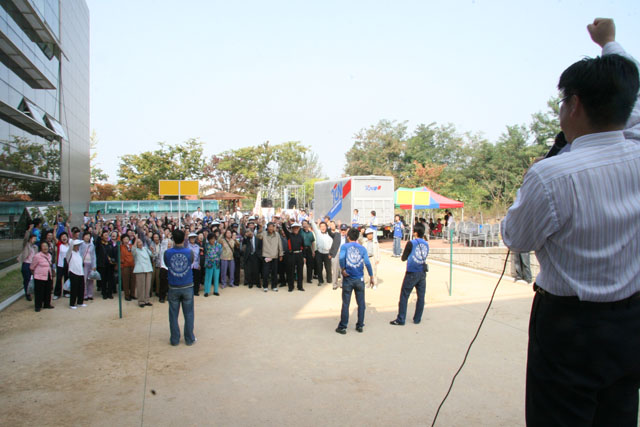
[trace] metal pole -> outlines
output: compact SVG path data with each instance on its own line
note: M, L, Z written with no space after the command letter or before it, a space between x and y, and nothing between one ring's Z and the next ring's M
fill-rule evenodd
M453 295L452 294L452 268L453 262L452 264L453 256L453 230L451 226L449 229L450 250L450 271L449 292L449 296Z
M415 205L415 192L412 192L412 205L411 210L412 212L411 217L410 236L409 240L413 239L413 230L415 218L415 209L414 211Z
M118 272L118 292L119 312L119 318L122 318L122 289L121 266L121 241L117 241L117 260L118 266L117 264Z
M178 208L179 224L179 228L181 228L181 187L181 183L179 180L178 189Z

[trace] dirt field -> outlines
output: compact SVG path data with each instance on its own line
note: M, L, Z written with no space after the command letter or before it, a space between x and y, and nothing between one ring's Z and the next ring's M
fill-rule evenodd
M31 304L21 299L0 315L0 424L10 426L30 425L179 426L316 426L364 426L429 425L474 333L496 281L493 277L460 270L454 272L453 297L448 296L449 269L432 263L427 279L427 305L422 325L389 326L395 315L405 264L385 252L378 272L383 282L376 291L368 290L365 333L355 332L355 299L346 337L335 333L340 311L340 293L329 286L306 285L307 292L264 292L244 287L222 290L220 297L196 297L195 333L199 341L193 346L169 346L168 307L153 298L154 306L141 309L133 302L123 302L124 318L118 319L117 300L94 300L87 308L68 309L68 299L55 300L56 309L35 313ZM530 287L507 280L502 282L492 309L468 361L438 419L438 426L524 426L524 380L528 316L533 293ZM414 313L415 293L410 300L408 318Z

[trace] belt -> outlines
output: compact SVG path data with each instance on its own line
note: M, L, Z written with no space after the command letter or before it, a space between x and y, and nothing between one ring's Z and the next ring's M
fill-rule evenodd
M300 250L298 251L293 251L290 253L297 254L303 252Z
M637 292L626 298L615 302L604 302L582 301L576 296L557 296L545 290L534 283L533 288L534 292L551 301L567 304L604 307L614 308L620 306L628 305L636 301L640 301L640 292Z
M193 287L193 283L183 286L170 286L167 288L176 290L179 289L186 289L191 288Z

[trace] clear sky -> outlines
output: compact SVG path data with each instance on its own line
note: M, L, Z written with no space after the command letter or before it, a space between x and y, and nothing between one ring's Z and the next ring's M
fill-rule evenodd
M204 141L206 155L244 146L298 140L318 153L323 171L330 178L342 174L346 151L352 146L354 133L383 119L408 121L410 131L419 123L454 123L460 131L481 132L492 141L498 138L507 125L529 123L532 113L546 109L546 101L555 94L558 76L567 66L585 56L597 56L601 51L589 38L585 26L597 16L610 17L616 20L618 41L636 58L640 57L640 1L481 0L363 1L246 1L88 0L91 16L91 127L98 135L98 161L115 183L119 155L155 149L159 141L178 143L194 136Z

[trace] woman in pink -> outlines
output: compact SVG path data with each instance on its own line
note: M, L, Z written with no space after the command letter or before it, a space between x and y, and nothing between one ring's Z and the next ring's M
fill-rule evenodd
M33 257L38 251L36 244L37 238L36 234L32 234L33 223L26 232L23 244L23 249L18 258L18 262L22 264L21 272L22 272L25 297L28 302L32 300L28 287L32 273L30 267Z
M34 277L35 312L39 312L42 308L51 309L55 308L51 304L51 298L52 286L54 274L51 261L52 257L49 251L49 245L45 240L39 243L39 252L33 256L30 268Z

